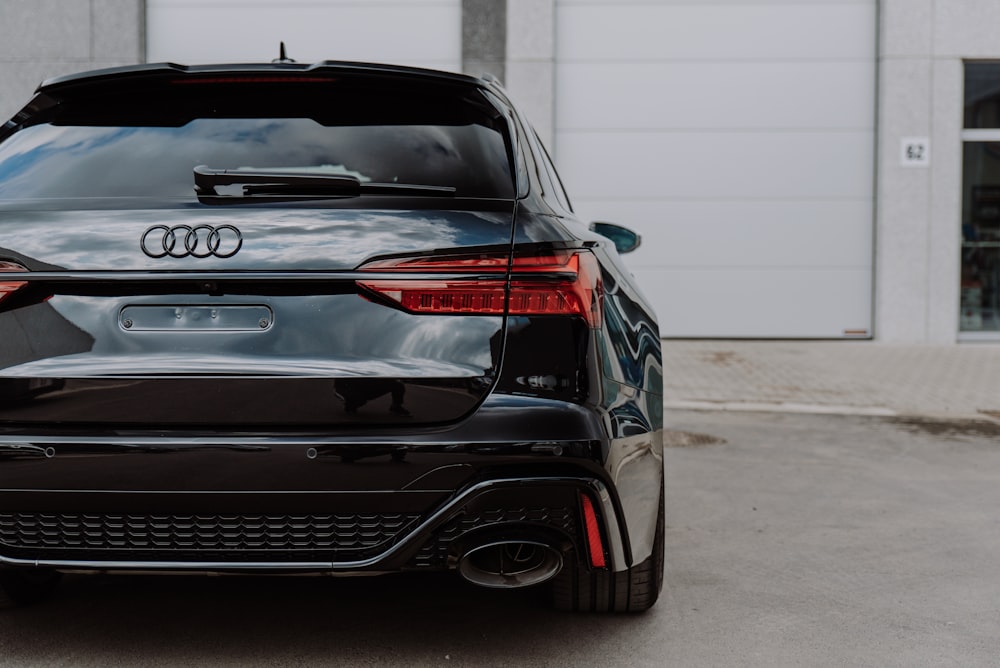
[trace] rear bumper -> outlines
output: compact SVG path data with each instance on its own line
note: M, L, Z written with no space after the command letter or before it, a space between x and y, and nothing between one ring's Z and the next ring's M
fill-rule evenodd
M597 511L607 566L618 572L649 556L663 471L658 431L612 438L604 429L611 422L594 407L536 398L494 394L470 419L448 428L348 435L181 432L59 430L40 435L36 429L0 428L0 567L38 567L79 570L347 573L453 569L465 551L487 541L518 539L545 543L579 560L588 553L580 494L587 494Z
M72 548L58 532L67 515L39 513L28 533L35 537L49 533L49 545L38 547L0 543L0 567L41 567L72 571L121 571L323 573L381 572L404 570L438 570L453 567L466 550L496 538L540 540L559 550L584 554L583 533L578 507L579 494L587 494L600 510L607 566L616 572L627 568L626 547L611 490L598 478L563 476L488 479L471 485L427 514L416 518L388 543L361 558L299 559L294 556L317 550L289 549L281 552L279 557L267 558L265 550L204 550L195 546L179 558L162 558L173 549L146 549L121 544L123 535L128 543L129 525L135 542L143 515L115 515L117 545ZM0 515L0 534L14 544L18 535L16 513L4 513ZM92 541L99 541L108 514L83 513ZM202 555L217 555L228 552L228 558L222 559ZM196 521L206 516L190 516Z

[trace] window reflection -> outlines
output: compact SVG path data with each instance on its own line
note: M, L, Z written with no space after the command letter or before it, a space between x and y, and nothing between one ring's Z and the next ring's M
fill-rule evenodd
M978 131L963 142L963 175L962 244L959 329L963 332L1000 332L1000 63L993 62L966 63L965 90L965 129Z
M256 168L266 170L288 169L357 175L364 181L456 187L458 197L511 197L513 189L502 136L494 130L475 124L449 126L413 125L325 127L310 119L239 119L199 118L180 127L116 127L39 125L23 129L0 145L0 199L107 197L180 197L194 200L192 168L201 164L217 169Z
M1000 331L1000 142L965 142L964 154L965 191L962 236L961 312L960 327L961 331Z
M994 62L971 62L966 64L965 89L965 118L964 127L968 129L991 128L1000 128L1000 63Z

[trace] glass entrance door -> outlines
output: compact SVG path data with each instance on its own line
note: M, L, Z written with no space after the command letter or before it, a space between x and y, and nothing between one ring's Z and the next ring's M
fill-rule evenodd
M1000 62L968 62L965 73L965 117L963 135L963 196L960 313L959 330L964 338L1000 338Z

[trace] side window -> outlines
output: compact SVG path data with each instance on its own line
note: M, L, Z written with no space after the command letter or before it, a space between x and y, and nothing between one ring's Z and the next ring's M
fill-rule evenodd
M533 127L531 129L533 140L540 152L545 169L547 172L557 199L562 207L569 212L573 212L573 208L568 196L546 148L539 138Z

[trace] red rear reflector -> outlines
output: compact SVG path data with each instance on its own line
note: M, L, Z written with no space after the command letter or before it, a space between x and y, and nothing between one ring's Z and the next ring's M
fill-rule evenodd
M0 302L21 288L28 284L26 281L4 281L0 280ZM26 268L16 263L5 261L0 261L0 273L7 272L27 272Z
M586 251L560 253L538 256L515 256L512 261L509 303L505 303L505 280L500 278L471 278L467 280L371 280L357 281L359 286L400 304L405 310L420 314L465 314L502 315L506 306L510 315L573 315L583 317L591 327L599 327L601 320L601 284L598 264L593 255ZM360 267L361 271L440 273L474 272L478 274L496 275L507 271L508 259L504 256L440 256L400 258L373 261Z
M585 535L588 549L590 564L593 568L606 568L605 550L604 549L600 528L593 504L589 496L581 492L580 497L583 510L586 531Z

